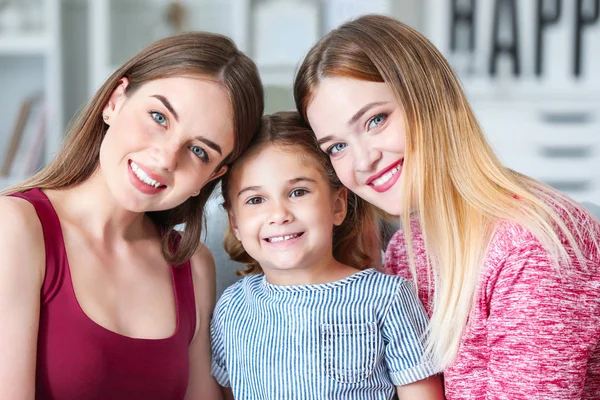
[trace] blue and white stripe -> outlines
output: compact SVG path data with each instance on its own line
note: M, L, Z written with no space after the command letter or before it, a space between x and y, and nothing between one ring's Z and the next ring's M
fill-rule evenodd
M424 356L424 337L428 319L411 283L400 277L385 275L369 268L337 282L316 285L278 286L269 284L263 275L248 276L225 290L217 305L211 327L211 335L213 350L213 375L222 386L231 386L236 399L361 399L394 399L395 387L427 378L438 371Z

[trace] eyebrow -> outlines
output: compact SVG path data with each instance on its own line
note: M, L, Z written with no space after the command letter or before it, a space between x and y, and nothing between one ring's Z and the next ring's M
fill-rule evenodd
M365 114L370 110L375 107L390 103L387 101L381 101L379 102L372 102L367 104L357 111L350 119L347 124L349 126L353 125ZM318 140L318 145L320 146L325 143L335 139L335 135L328 135Z
M157 94L150 96L156 98L161 101L161 102L168 110L174 117L177 122L179 122L179 117L177 113L169 101L165 96Z
M288 180L288 184L296 184L300 182L309 182L316 183L316 180L313 179L308 177L300 176L302 177L299 177ZM261 187L262 186L250 186L240 190L237 196L239 197L240 196L244 193L250 191L259 191Z
M219 153L219 155L222 155L222 151L220 146L214 142L208 139L201 136L196 136L195 139L202 142L215 151Z
M353 115L350 119L347 124L348 125L350 126L355 124L363 115L371 109L378 106L383 105L389 103L385 101L381 101L379 102L375 102L369 103L364 106Z

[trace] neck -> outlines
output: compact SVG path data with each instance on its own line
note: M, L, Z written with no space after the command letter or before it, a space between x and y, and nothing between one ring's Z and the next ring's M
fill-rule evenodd
M97 170L90 178L78 185L62 190L50 192L48 196L57 200L53 203L60 215L77 224L79 228L93 236L107 241L116 240L135 240L147 236L148 228L151 224L144 213L130 211L121 207L111 193L101 172Z
M330 283L346 278L359 271L352 267L338 262L332 256L321 262L304 267L300 266L289 269L285 269L263 268L264 273L266 278L269 283L282 286L299 285L308 285Z

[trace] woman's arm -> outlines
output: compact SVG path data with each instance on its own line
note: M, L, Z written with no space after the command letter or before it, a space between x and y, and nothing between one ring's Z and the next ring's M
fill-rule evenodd
M590 266L589 272L575 271L570 267L562 268L560 274L548 259L547 253L539 242L534 242L530 245L515 249L507 257L495 276L487 284L487 321L489 360L487 371L487 387L488 399L547 399L580 400L582 395L591 356L597 348L600 334L600 277L597 266Z
M441 377L440 375L435 375L426 379L402 386L397 386L396 390L399 400L413 399L426 400L444 400L444 392Z
M210 322L215 304L215 265L214 260L210 252L204 245L199 250L191 259L191 263L196 303L197 324L195 336L190 346L189 352L190 360L190 373L186 398L190 400L202 399L211 400L221 400L222 392L211 374Z
M40 306L40 294L45 268L45 248L42 228L36 213L32 206L24 200L0 196L0 347L0 399L34 400L37 341Z

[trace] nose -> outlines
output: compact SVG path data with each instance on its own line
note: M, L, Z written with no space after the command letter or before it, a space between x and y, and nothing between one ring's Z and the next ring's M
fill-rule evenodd
M179 150L177 146L168 143L164 143L161 145L156 147L156 151L154 153L154 158L159 168L168 171L174 171L177 166L177 159L179 152Z
M375 164L381 159L381 151L377 149L372 147L365 143L361 143L353 146L354 160L355 171L360 172L370 172L375 168Z
M272 202L272 203L269 215L268 220L269 225L282 225L290 223L294 220L293 214L287 206L287 205L282 202Z

